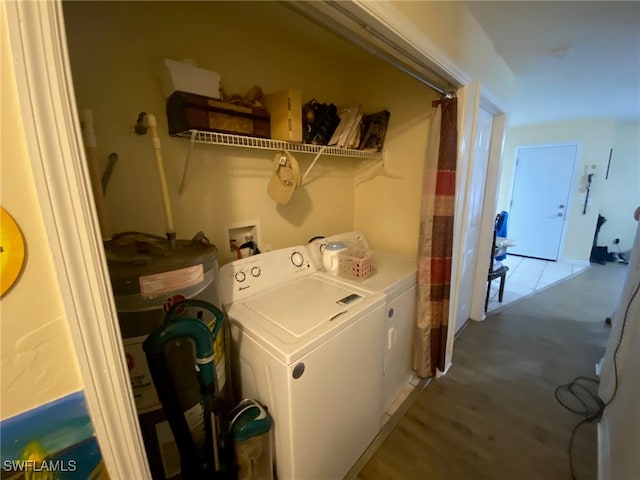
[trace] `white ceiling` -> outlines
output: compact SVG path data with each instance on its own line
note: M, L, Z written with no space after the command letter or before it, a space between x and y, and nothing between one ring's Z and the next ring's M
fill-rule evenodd
M508 122L511 126L543 123L581 118L612 117L619 121L640 120L640 1L617 2L609 1L544 1L540 2L522 1L497 2L471 1L466 5L492 41L496 50L504 59L516 76L514 97Z

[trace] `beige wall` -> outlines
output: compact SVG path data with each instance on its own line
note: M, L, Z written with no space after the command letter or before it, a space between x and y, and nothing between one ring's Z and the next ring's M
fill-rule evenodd
M100 159L103 164L112 151L121 157L106 195L107 216L114 231L134 229L162 234L164 226L150 138L133 136L130 129L139 111L150 111L158 117L178 234L186 238L201 229L220 247L223 262L232 256L225 248L227 227L246 220L260 221L262 247L278 248L306 241L314 235L328 235L358 227L368 235L373 247L407 255L416 254L419 223L419 193L430 103L438 94L372 56L320 29L276 2L198 2L180 5L162 1L149 8L148 4L68 2L64 4L70 53L79 108L91 108L94 112ZM164 58L192 58L201 66L219 72L226 91L240 94L256 83L267 93L287 86L302 89L304 102L311 98L338 104L362 103L367 113L385 108L392 112L385 155L389 171L404 177L403 182L380 177L354 188L353 176L372 166L373 162L323 156L308 178L308 183L296 192L288 206L277 206L266 194L273 152L196 145L184 195L176 194L188 145L185 140L167 137L164 100L154 73L154 63ZM421 15L406 12L464 69L482 79L495 92L509 96L513 76L466 10L452 3L402 2L401 8L419 8ZM304 171L311 161L311 155L296 155Z
M640 410L637 405L640 394L640 377L636 369L640 362L640 351L637 347L640 342L640 304L635 297L640 279L640 225L634 221L636 228L631 243L631 253L624 283L620 292L612 318L612 329L601 364L599 395L607 404L598 426L600 445L599 457L602 474L598 478L625 479L633 479L640 478L640 458L637 454L637 446L640 442Z
M386 171L392 175L398 175L402 179L394 179L383 175L375 177L366 182L358 183L355 188L355 228L366 233L372 248L407 256L415 257L417 253L421 199L422 175L431 107L431 101L439 97L438 93L426 88L397 71L393 70L386 73L384 77L377 76L379 82L376 86L383 85L386 89L402 91L404 95L394 97L387 107L392 113L392 120L385 145L385 159ZM363 165L360 172L365 180L368 166Z
M0 300L0 349L1 367L0 420L10 417L81 389L82 383L63 308L37 196L27 150L23 124L19 109L12 57L9 47L4 6L0 9L1 55L0 66L1 78L0 167L1 204L14 218L22 230L26 245L26 260L22 273L17 282Z
M356 204L354 193L354 171L372 165L372 161L323 156L286 206L274 204L265 190L271 175L274 152L196 145L182 197L177 192L189 141L168 137L163 97L153 66L163 58L189 58L221 74L223 87L230 93L244 93L253 85L260 85L266 93L288 87L302 89L303 101L313 98L338 105L361 103L367 113L384 108L391 110L391 128L398 132L401 123L422 122L418 140L425 142L424 117L432 91L373 57L322 30L276 2L197 2L186 5L159 1L151 9L147 3L89 3L71 2L63 4L78 107L93 109L100 161L104 167L111 151L120 157L106 195L107 217L113 231L134 230L163 234L164 223L151 138L132 135L132 127L140 110L157 114L177 232L182 237L189 237L202 229L221 250L222 262L232 257L226 248L226 227L248 220L260 221L262 248L279 248L306 241L316 235L328 235L353 229ZM415 121L399 108L416 99L421 108L408 114L421 116ZM314 158L312 154L295 154L303 172ZM405 156L392 164L402 169L408 160ZM394 249L411 251L398 241ZM363 228L372 226L366 222L358 222ZM412 99L404 98L408 88ZM407 220L416 214L410 210Z
M408 82L394 70L383 78L372 70L364 73L387 84L389 89L402 89L403 95L392 99L392 123L386 148L388 170L392 173L403 175L403 181L380 177L356 187L355 227L366 232L374 248L382 249L407 256L415 256L417 252L419 231L420 199L423 166L431 103L439 94ZM513 89L513 74L502 59L495 51L489 39L461 2L391 1L392 6L409 20L415 23L436 47L440 49L453 63L473 80L477 80L507 109ZM362 83L373 90L379 85Z
M601 213L607 220L600 230L598 241L599 245L606 246L612 251L617 252L618 248L623 252L629 251L632 247L637 224L633 218L633 213L640 204L640 121L619 123L616 127L614 135L613 150L608 178L605 182L605 191L601 207ZM612 242L615 237L620 238L620 243L617 247Z
M568 206L566 239L560 257L565 259L585 261L589 260L598 215L607 191L607 185L604 179L610 149L613 145L615 125L612 119L589 119L512 128L507 131L497 211L509 209L515 171L515 154L518 146L524 146L575 143L579 145L578 159L574 171L574 181ZM585 182L587 173L594 173L587 211L584 216L582 212L585 198Z
M508 108L512 96L514 85L514 75L501 57L496 52L491 42L478 23L464 6L464 2L420 1L392 0L392 5L423 30L428 38L448 57L473 80L477 80L503 103L504 107Z

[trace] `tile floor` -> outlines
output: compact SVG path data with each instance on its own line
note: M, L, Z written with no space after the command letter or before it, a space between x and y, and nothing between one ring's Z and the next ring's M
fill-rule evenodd
M502 304L498 302L499 279L494 280L491 285L491 290L487 313L493 312L521 298L525 297L584 271L589 266L549 261L511 255L507 255L507 259L503 260L503 264L509 267Z

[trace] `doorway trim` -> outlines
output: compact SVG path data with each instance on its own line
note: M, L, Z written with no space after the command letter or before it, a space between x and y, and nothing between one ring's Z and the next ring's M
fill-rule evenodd
M4 2L21 110L33 175L65 312L81 373L85 399L104 461L111 478L151 480L130 385L113 297L94 204L78 118L68 57L61 1L30 2Z
M60 0L48 2L4 2L19 94L19 100L34 179L63 302L84 385L84 394L105 464L112 478L134 478L142 480L151 478L129 381L116 311L93 198L79 123L66 41L62 4ZM363 18L376 18L384 27L379 32L394 41L413 46L422 45L418 52L425 65L433 65L458 82L461 102L459 151L466 151L471 133L469 127L475 114L477 96L467 94L468 77L460 70L431 42L425 43L426 35L414 28L406 33L397 26L406 21L377 5L349 1L350 7L360 12ZM454 329L450 327L447 345L447 366L451 363ZM461 254L461 247L454 245L454 259Z
M467 156L465 171L461 175L468 175L473 157L473 142L476 134L479 108L483 108L493 116L485 190L482 212L482 221L477 248L479 252L489 252L492 240L492 221L496 214L498 186L502 164L502 156L507 122L506 107L480 82L473 82L467 89L474 91L473 114L470 125L461 128L462 132L469 132L469 136L462 139L462 147L458 154L462 160ZM452 284L461 275L464 246L463 242L466 231L462 219L466 210L465 200L468 194L465 190L470 186L467 179L457 190L456 216L459 220L455 222L458 229L454 237L454 257L452 267ZM469 320L480 321L485 320L484 302L489 264L489 256L479 254L475 267L472 298ZM448 339L447 354L452 355L459 302L459 288L452 292L450 309L452 322L449 326L452 334ZM450 357L446 364L450 365Z

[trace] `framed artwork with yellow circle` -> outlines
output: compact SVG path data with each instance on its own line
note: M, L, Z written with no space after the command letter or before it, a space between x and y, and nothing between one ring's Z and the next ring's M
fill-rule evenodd
M25 247L23 235L18 225L8 212L2 207L0 207L0 298L11 288L18 278L22 269L25 258Z

